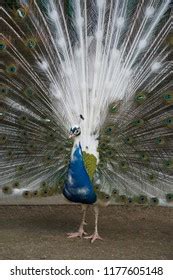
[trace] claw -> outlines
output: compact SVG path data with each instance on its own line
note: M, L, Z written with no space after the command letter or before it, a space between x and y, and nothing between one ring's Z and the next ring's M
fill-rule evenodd
M86 236L83 238L87 239L91 239L91 243L92 243L96 240L102 240L103 242L103 238L100 237L98 233L95 233L89 236Z

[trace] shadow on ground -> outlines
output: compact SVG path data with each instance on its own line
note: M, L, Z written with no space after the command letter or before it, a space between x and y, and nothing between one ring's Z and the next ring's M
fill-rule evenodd
M77 229L79 223L81 218L81 211L79 206L72 205L30 206L0 206L0 259L173 259L173 208L153 207L144 207L134 206L130 207L116 206L112 206L101 209L100 214L99 228L100 234L104 239L104 241L97 241L92 245L89 240L75 239L66 239L66 232L70 232ZM94 225L93 211L89 208L88 215L88 224L86 228L89 234L93 231Z

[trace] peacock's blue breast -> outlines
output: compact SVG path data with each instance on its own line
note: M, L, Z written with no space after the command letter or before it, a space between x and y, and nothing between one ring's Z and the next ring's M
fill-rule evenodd
M86 170L83 160L82 150L80 144L76 145L72 154L68 169L67 178L66 182L63 189L63 193L65 197L69 200L73 202L79 203L90 204L94 203L96 200L96 195L93 189L93 186Z

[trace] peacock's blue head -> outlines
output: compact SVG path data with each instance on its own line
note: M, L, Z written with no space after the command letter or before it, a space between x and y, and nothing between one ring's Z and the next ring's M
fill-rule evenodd
M74 138L80 135L81 133L81 128L79 126L75 125L76 126L73 126L70 130L69 138Z

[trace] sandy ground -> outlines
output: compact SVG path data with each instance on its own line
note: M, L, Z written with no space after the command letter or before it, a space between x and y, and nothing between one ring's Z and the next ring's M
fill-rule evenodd
M81 211L78 205L57 205L31 206L28 205L24 206L0 206L0 259L173 259L173 208L129 206L111 206L101 209L100 214L99 228L100 234L104 237L104 241L97 241L92 245L89 240L79 239L66 239L66 232L72 231L77 228L81 218ZM90 233L93 231L94 223L93 209L89 209L86 230Z

